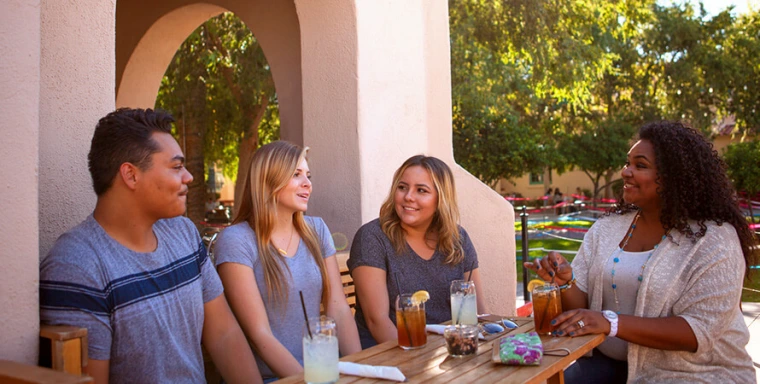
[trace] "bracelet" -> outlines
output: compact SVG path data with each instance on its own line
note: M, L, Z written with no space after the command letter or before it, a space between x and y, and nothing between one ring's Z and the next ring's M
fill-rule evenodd
M574 271L572 274L571 280L570 280L565 284L559 287L561 293L562 292L566 290L569 289L575 284L576 280L574 276Z

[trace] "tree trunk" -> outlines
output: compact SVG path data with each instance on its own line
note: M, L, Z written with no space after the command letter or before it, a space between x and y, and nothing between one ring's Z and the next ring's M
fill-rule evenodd
M605 199L609 199L613 198L612 193L612 185L611 180L615 173L615 170L608 170L604 176L605 180Z
M265 94L261 96L260 103L249 111L252 123L242 139L239 148L239 161L235 188L234 201L237 203L233 205L233 217L237 215L238 203L243 193L246 176L250 171L250 162L254 152L258 146L258 128L263 118L269 102L269 97Z
M185 152L186 159L185 166L189 172L193 175L193 181L189 184L189 188L187 200L187 216L195 223L199 230L203 227L200 223L205 220L205 203L207 199L207 190L204 175L205 171L204 160L204 138L202 133L203 121L191 113L184 118L184 127L185 135L184 140L186 145Z
M187 216L200 230L204 227L200 223L205 220L205 205L207 198L207 191L205 179L205 155L204 151L205 145L205 98L206 92L205 85L199 81L190 90L187 100L178 119L178 127L182 136L181 141L185 157L185 167L193 175L193 181L188 185L187 208Z
M544 171L544 175L543 179L544 185L544 190L541 192L544 192L550 189L551 187L551 169L550 167L546 167Z

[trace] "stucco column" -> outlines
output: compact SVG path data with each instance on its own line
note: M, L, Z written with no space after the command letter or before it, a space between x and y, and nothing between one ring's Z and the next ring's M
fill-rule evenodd
M87 167L87 155L95 125L100 118L114 109L115 17L115 0L85 0L74 2L64 2L53 0L43 0L41 10L42 25L41 30L40 137L40 189L39 198L40 252L44 257L58 236L84 219L94 207L95 197Z
M10 0L0 2L0 52L4 52L0 70L0 131L0 185L1 190L0 209L3 218L0 222L0 295L0 308L4 309L0 319L0 359L12 360L28 364L36 364L39 326L38 305L39 254L38 237L38 166L40 59L40 0Z
M359 53L357 45L355 8L352 0L295 0L301 33L301 54L303 109L303 144L310 147L309 159L312 176L313 188L308 214L323 217L333 233L344 233L349 241L362 223L361 206L360 154L357 133L358 120L357 57Z
M388 193L393 172L409 156L420 153L437 156L447 162L455 172L462 215L461 224L468 230L478 251L487 300L492 313L514 314L515 269L514 217L511 206L496 193L454 163L452 147L451 116L450 56L447 3L443 1L420 1L392 0L383 2L338 0L314 2L296 1L302 33L305 144L312 146L312 169L315 176L314 213L325 217L332 230L346 233L350 240L359 225L377 217L381 203Z

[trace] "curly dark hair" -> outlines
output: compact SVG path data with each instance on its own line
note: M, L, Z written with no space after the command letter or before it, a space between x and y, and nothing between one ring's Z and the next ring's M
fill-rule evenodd
M760 250L754 248L758 241L750 229L743 213L739 206L737 195L726 173L726 164L713 147L699 132L681 122L661 121L647 124L641 127L638 133L638 140L648 140L654 148L657 171L657 192L662 200L662 209L660 220L666 232L674 228L693 241L705 235L707 227L706 222L713 221L720 225L727 222L734 227L738 235L746 264L745 276L749 277L752 265L757 262ZM624 214L639 209L635 205L628 203L620 196L619 203L609 209L608 213ZM689 225L689 219L697 222L699 230L695 232Z

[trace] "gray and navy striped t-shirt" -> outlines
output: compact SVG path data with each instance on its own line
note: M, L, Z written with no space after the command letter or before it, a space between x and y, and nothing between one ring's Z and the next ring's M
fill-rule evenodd
M90 359L109 360L110 383L138 382L205 383L203 359L200 347L204 316L204 304L220 295L223 289L218 276L207 256L206 250L194 225L187 218L179 217L157 221L153 228L158 240L157 250L149 253L135 252L125 247L109 236L91 215L86 220L60 237L40 266L40 316L43 323L75 325L88 328L88 351Z

